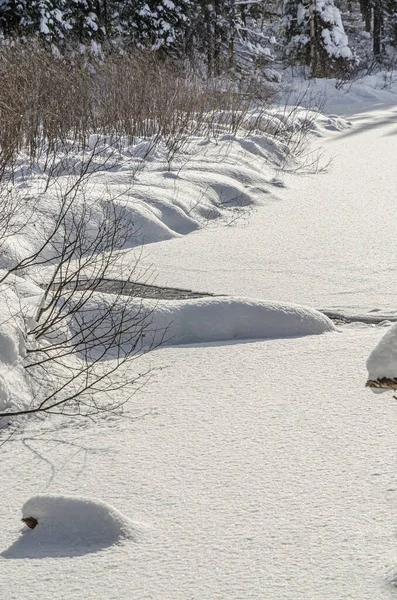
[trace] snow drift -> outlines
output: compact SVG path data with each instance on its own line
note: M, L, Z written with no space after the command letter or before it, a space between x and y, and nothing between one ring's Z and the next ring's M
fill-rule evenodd
M220 342L239 340L275 338L314 335L336 330L330 319L318 311L302 306L288 303L268 302L254 299L231 297L206 297L197 299L166 301L157 301L130 299L129 309L132 323L136 312L139 331L143 318L148 325L144 328L142 346L171 345ZM106 303L112 298L112 294L95 293L84 308L94 323ZM103 329L93 332L94 336L101 337ZM112 314L112 323L117 313L117 305ZM125 310L125 305L120 305L120 311ZM101 322L101 329L105 326Z
M81 358L79 352L93 341L89 360L98 360L101 376L108 367L112 373L112 358L119 360L121 355L130 356L131 351L136 354L161 346L222 342L315 335L335 330L335 326L327 316L313 309L298 305L232 297L208 297L183 300L154 300L96 292L84 303L78 306L79 298L83 292L77 292L62 307L67 313L71 310L61 330L56 332L60 343L65 339L79 339L82 323L84 328L84 345L64 358L63 367L77 369ZM37 383L33 384L25 367L26 349L26 327L40 302L41 295L33 295L39 288L33 286L19 291L19 295L26 294L22 301L10 287L3 291L4 306L3 314L8 314L7 322L0 324L0 412L17 412L31 407ZM54 335L50 329L40 340L42 344L53 343ZM51 385L50 374L42 370L42 385ZM71 303L77 303L76 313L72 311ZM7 425L5 416L0 422L0 426ZM81 368L85 367L84 359ZM115 338L115 331L119 332Z
M167 328L166 343L171 344L179 344L202 343L251 339L276 338L319 334L336 329L331 320L317 311L309 308L293 304L272 302L243 298L226 298L220 297L161 303L155 308L153 315L153 325L160 330Z
M6 558L36 558L72 556L95 552L114 545L128 539L135 540L139 537L139 530L131 521L114 508L104 502L81 497L75 497L51 495L37 495L28 500L22 507L23 517L35 517L39 524L32 530L27 530L12 546L1 554Z
M26 282L22 278L10 276L10 280L0 286L0 412L23 409L28 406L31 400L31 394L26 379L26 374L23 363L26 353L24 311L28 296L34 296L40 289ZM7 424L7 419L3 417L0 421L0 429ZM29 302L33 306L35 301L30 298Z
M194 136L171 164L164 144L159 143L155 148L150 140L135 138L132 144L126 137L116 141L107 136L92 135L90 142L93 155L87 157L87 151L70 148L67 156L56 156L62 165L53 180L44 157L31 171L23 154L19 159L14 188L16 210L12 220L15 234L3 241L0 250L0 267L8 269L21 259L37 251L53 229L61 210L62 199L89 162L89 177L77 186L73 202L73 214L77 220L89 218L87 233L93 241L111 202L127 221L134 225L123 247L127 248L178 238L194 232L213 221L232 222L251 207L264 205L275 200L274 174L291 162L297 167L295 152L308 131L321 136L324 128L343 129L343 120L334 116L323 117L318 111L294 107L261 111L250 111L237 134L228 133L228 126L221 121L231 119L232 115L219 115L219 122L214 124L216 134L214 140L203 136ZM57 231L52 243L45 250L46 259L56 261L56 246L62 242L62 231Z

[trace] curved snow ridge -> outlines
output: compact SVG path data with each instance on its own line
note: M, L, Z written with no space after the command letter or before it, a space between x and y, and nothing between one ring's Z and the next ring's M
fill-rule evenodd
M145 322L141 341L143 346L174 345L266 339L316 335L337 330L331 320L317 310L295 304L263 301L254 299L222 296L198 298L182 300L155 300L130 298L128 305L128 320L131 324L126 335L126 344L130 343L135 313L137 317L137 334L141 335L142 322ZM116 304L112 312L112 324L117 317L117 303L124 320L126 307L122 300L110 294L97 292L84 307L95 322L97 313L103 312L103 307L113 299ZM106 323L100 325L106 329Z
M154 311L154 324L160 329L167 327L166 344L181 344L240 340L290 337L320 334L336 330L335 326L330 319L316 310L302 306L288 303L269 302L245 298L232 297L205 298L180 301L160 302Z
M34 530L27 529L21 537L1 555L6 558L41 558L59 556L75 556L99 551L118 544L125 540L138 540L141 530L131 521L116 509L104 502L81 497L54 495L38 495L29 499L22 507L23 518L32 517L38 522Z

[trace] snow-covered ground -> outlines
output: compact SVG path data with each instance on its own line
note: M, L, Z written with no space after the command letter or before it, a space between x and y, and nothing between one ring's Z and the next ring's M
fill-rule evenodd
M272 194L272 202L263 210L255 210L248 222L220 229L210 229L181 239L148 246L145 252L145 262L157 266L156 282L207 291L302 303L318 308L339 309L347 312L396 314L395 292L397 241L393 224L397 217L396 191L397 187L397 105L381 109L366 110L349 117L353 127L343 132L331 133L326 139L321 138L313 144L323 148L325 162L332 156L332 162L326 173L303 177L283 176L283 181Z
M59 423L28 429L20 439L12 439L2 447L2 549L0 584L1 597L34 599L59 597L70 600L83 597L104 599L151 598L164 600L265 598L270 600L342 598L385 599L394 597L389 581L397 568L396 516L397 498L395 423L395 401L388 395L377 397L364 390L366 356L384 331L376 328L348 328L341 334L253 342L165 348L142 359L153 365L168 365L135 400L124 420L110 420L96 427L79 422L71 429ZM39 546L35 557L29 537L40 529L25 532L26 542L19 539L21 507L28 498L36 494L68 494L106 500L134 522L143 523L138 540L125 540L93 553L83 544L77 547L66 544L67 558L62 544L43 558ZM59 509L57 541L62 540L72 514L64 511L61 501ZM89 525L103 531L101 515Z
M390 393L378 396L365 389L367 357L389 329L387 321L377 326L356 322L337 328L314 308L325 308L354 315L397 316L394 295L396 241L393 228L397 182L395 163L397 108L392 105L357 110L352 92L348 111L329 105L329 112L348 115L351 128L338 116L322 117L314 130L327 136L312 143L334 159L327 173L303 177L280 173L280 146L258 139L224 139L228 147L217 164L215 146L191 157L181 172L170 172L153 164L133 187L130 206L136 213L145 245L142 266L155 265L156 282L232 296L158 303L154 317L156 328L173 327L170 344L141 357L134 367L143 372L152 369L152 379L134 397L122 417L110 414L95 424L83 419L35 421L8 437L7 429L1 437L2 541L0 551L0 598L23 599L176 600L348 600L383 600L395 598L393 580L397 575L397 475L395 429L396 404ZM16 405L26 391L21 360L24 348L15 320L0 327L0 406ZM369 361L370 375L396 377L389 359L396 335L390 332ZM0 308L4 318L18 295L24 305L37 305L37 287L17 280ZM131 181L126 159L119 173L112 172L109 186ZM38 518L38 526L20 533L22 516ZM24 246L17 241L5 248L3 264ZM226 197L245 210L232 213L222 204ZM132 261L137 249L124 250L119 261ZM216 226L207 225L211 209L217 212ZM17 388L12 390L12 372L16 373ZM136 206L132 200L134 190L140 198ZM33 234L24 243L34 247ZM101 303L100 293L91 302Z

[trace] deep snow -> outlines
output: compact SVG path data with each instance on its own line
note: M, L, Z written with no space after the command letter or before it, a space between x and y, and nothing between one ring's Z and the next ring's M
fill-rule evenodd
M11 560L0 557L0 596L5 598L35 600L47 598L117 600L128 598L172 600L254 599L279 600L343 600L354 597L363 600L389 600L396 594L389 582L397 569L396 514L397 504L395 402L388 394L378 397L364 390L366 357L383 333L382 328L346 328L343 334L257 342L165 348L144 358L142 366L168 365L135 397L125 420L112 420L94 427L77 421L72 429L61 422L31 429L2 446L2 550L7 550L20 537L20 506L34 494L62 493L102 499L116 507L128 518L148 523L144 537L94 553L68 558L52 557Z
M143 346L172 345L220 342L314 335L335 331L335 326L331 320L319 311L295 304L260 301L247 298L223 297L213 297L184 300L142 300L130 301L127 314L125 310L125 299L115 297L110 294L95 293L91 299L84 305L84 311L89 311L94 321L103 310L103 303L109 301L114 302L113 322L119 303L124 308L123 317L132 322L135 314L140 315L138 330L142 327L140 322L144 314L148 325L144 331ZM130 329L125 337L130 338Z
M333 160L327 173L304 177L284 176L284 186L277 187L277 199L264 209L255 210L249 221L237 227L202 231L179 240L171 240L163 244L153 244L145 251L145 263L157 267L156 283L206 290L214 292L301 303L315 308L336 309L352 313L396 314L395 286L397 243L393 223L397 217L396 189L397 185L396 155L397 151L397 107L392 106L381 110L372 110L349 117L354 126L345 132L330 133L328 137L314 142L326 152L325 161L331 156Z
M336 330L332 321L323 314L313 309L289 303L273 303L245 298L213 297L186 300L160 301L124 298L105 293L96 292L88 299L84 297L83 307L65 321L62 330L57 331L58 343L73 338L73 334L79 330L79 323L90 324L89 331L90 339L101 340L117 327L124 331L101 359L107 364L102 366L101 375L107 369L112 372L113 366L111 359L129 353L133 343L138 351L166 345L190 344L318 335ZM0 420L0 429L10 423L9 413L35 408L39 403L40 389L25 368L27 347L26 323L34 320L41 297L41 289L30 284L25 290L22 278L14 277L0 285L0 305L3 321L0 325L0 412L5 414ZM41 344L54 343L53 332L50 330L41 337ZM67 369L77 368L68 356L60 364ZM42 369L39 376L45 386L46 369ZM22 287L22 293L31 294L21 300L17 293ZM94 352L102 354L103 347L96 343ZM78 303L80 292L75 292L74 301ZM128 365L124 365L124 372L127 377ZM112 312L106 312L110 302ZM66 314L69 309L66 302Z
M276 164L266 165L255 146L233 140L224 161L215 166L211 149L200 167L209 174L192 187L188 179L199 171L197 160L180 185L182 213L173 209L168 184L154 188L165 195L157 203L147 195L138 208L156 235L166 230L169 240L145 246L145 260L159 267L157 282L231 294L235 297L158 304L158 324L170 316L180 340L191 346L163 347L142 357L131 369L153 369L150 383L136 393L123 418L111 415L96 424L83 420L33 422L22 431L4 430L1 437L2 541L0 552L0 597L21 600L139 599L180 600L290 600L391 600L397 593L392 584L397 575L395 401L390 393L376 396L365 390L366 360L388 329L388 322L377 327L355 322L330 335L308 335L333 328L330 321L312 309L297 307L296 303L378 315L394 313L393 194L397 183L394 156L395 107L349 116L354 126L348 131L344 119L323 117L320 129L329 128L329 137L320 143L335 155L331 171L311 178L281 177ZM174 224L189 222L190 202L201 194L210 180L228 186L234 177L237 172L238 187L259 205L247 219L233 220L234 227L203 230L199 212L194 212L194 227L176 231ZM3 307L2 377L17 367L22 391L26 392L20 359L25 349L17 328L9 330L9 307L28 309L40 300L36 286L14 279ZM21 535L20 506L25 514L35 511L43 525ZM21 399L9 385L0 387L3 406ZM218 208L223 187L212 188L203 203ZM24 249L19 240L2 255L5 262ZM147 177L172 179L153 168ZM123 261L131 260L132 249L122 253ZM252 341L248 337L269 337L269 325L272 339ZM144 535L138 535L140 522L145 522ZM232 171L243 157L244 166ZM34 235L25 244L35 244Z

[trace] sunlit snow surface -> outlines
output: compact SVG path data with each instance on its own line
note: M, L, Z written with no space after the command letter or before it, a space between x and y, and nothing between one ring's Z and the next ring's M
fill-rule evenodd
M366 108L348 117L354 126L344 132L337 132L315 142L314 146L324 150L323 164L332 159L327 172L307 177L285 176L275 192L279 200L253 212L249 221L232 228L204 231L191 236L147 247L146 264L154 264L158 271L156 282L214 292L301 303L318 308L338 309L351 313L364 313L396 317L397 244L394 223L397 219L396 191L397 187L397 105L384 109Z
M397 593L392 584L397 572L397 520L396 403L390 393L375 397L364 389L367 358L383 336L386 328L357 324L343 325L338 333L290 338L284 333L264 341L196 339L193 346L164 347L145 356L132 367L142 371L157 367L149 384L135 395L123 419L110 415L95 425L86 421L34 423L19 433L2 436L1 501L0 598L22 600L123 600L127 599L186 600L393 600ZM396 107L349 116L354 128L340 132L337 128L322 145L335 157L330 173L309 178L282 179L270 169L258 177L266 177L271 199L231 228L198 231L152 246L145 259L159 267L157 282L253 298L268 306L274 301L386 316L395 314L396 242L394 227L396 176ZM20 509L27 501L29 509L41 510L46 543L54 539L53 551L40 553L31 540L40 539L40 529L21 534ZM131 522L145 523L145 535L125 537L103 527L102 501L117 508L122 529ZM58 499L67 496L91 498L82 511L74 504L72 512ZM5 339L18 340L16 332L4 330ZM252 178L257 204L262 194ZM15 357L14 351L5 345L4 356ZM34 290L19 293L29 302ZM222 312L213 325L221 327ZM88 543L93 534L97 543ZM73 523L69 531L64 521Z
M143 537L79 556L20 559L0 558L0 588L1 598L47 600L57 597L66 600L144 598L167 600L206 599L329 600L386 600L394 597L390 581L397 569L397 487L395 419L396 402L386 394L378 398L363 389L366 357L383 333L374 327L337 334L250 343L217 344L208 346L165 348L144 358L139 367L168 365L134 399L124 420L112 419L95 427L78 421L71 428L56 422L32 429L2 447L1 487L2 551L7 551L19 538L21 507L34 494L84 495L111 503L128 518L148 525Z

